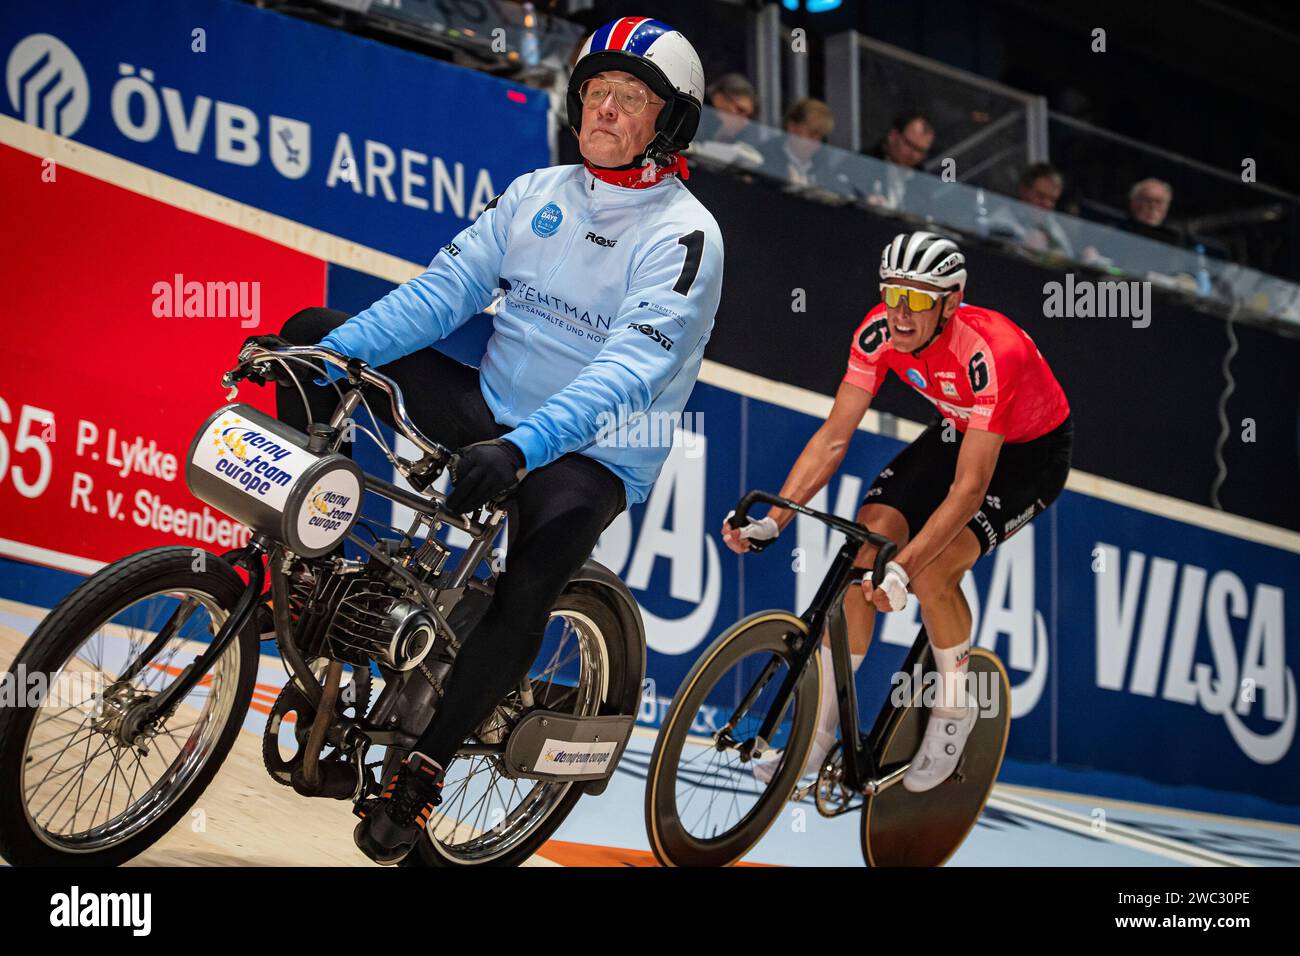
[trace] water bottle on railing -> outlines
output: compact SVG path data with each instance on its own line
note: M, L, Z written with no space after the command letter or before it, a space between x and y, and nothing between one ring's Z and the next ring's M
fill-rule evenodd
M1213 290L1212 280L1204 244L1197 243L1194 248L1197 256L1196 273L1196 278L1198 294L1202 297L1209 297Z
M536 30L536 16L534 4L530 2L523 3L524 15L523 19L524 27L520 51L522 61L526 68L537 67L540 61L540 55L539 42Z
M987 208L985 193L982 188L977 188L975 196L976 232L982 238L988 238L990 231L989 219Z

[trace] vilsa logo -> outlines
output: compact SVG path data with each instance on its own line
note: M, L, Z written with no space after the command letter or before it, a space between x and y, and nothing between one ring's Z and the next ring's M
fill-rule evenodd
M1231 570L1216 571L1130 551L1125 562L1118 546L1099 542L1095 547L1097 687L1199 707L1206 713L1221 717L1232 739L1246 755L1259 764L1274 764L1286 755L1294 738L1297 716L1296 683L1286 660L1284 594L1282 587L1259 582L1252 590ZM1247 718L1264 731L1246 725Z

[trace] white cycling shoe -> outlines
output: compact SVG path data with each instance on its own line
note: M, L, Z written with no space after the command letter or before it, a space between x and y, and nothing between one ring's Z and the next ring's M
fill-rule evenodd
M903 778L903 787L911 792L925 792L946 781L956 768L979 713L977 707L967 705L964 718L945 717L930 713L922 742Z
M817 730L800 776L818 773L826 756L838 739L837 734ZM754 777L763 784L768 784L779 768L783 757L783 750L773 750L750 764Z

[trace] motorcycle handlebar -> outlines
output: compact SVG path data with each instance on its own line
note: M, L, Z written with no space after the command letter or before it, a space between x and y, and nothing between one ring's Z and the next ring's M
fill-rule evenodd
M422 434L407 415L400 387L389 377L376 371L360 360L317 346L294 346L278 349L270 349L250 343L239 352L239 366L223 375L222 386L231 387L261 360L280 356L306 360L315 359L338 368L347 374L347 380L354 388L369 383L388 396L395 425L418 449L443 464L451 458L451 450Z

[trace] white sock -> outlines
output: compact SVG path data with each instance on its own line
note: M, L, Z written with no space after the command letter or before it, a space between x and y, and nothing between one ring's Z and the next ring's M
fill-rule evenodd
M931 643L931 648L940 682L941 695L939 705L933 708L933 713L945 717L960 718L965 717L967 710L966 679L971 643L969 639L956 646L949 648L940 648Z

